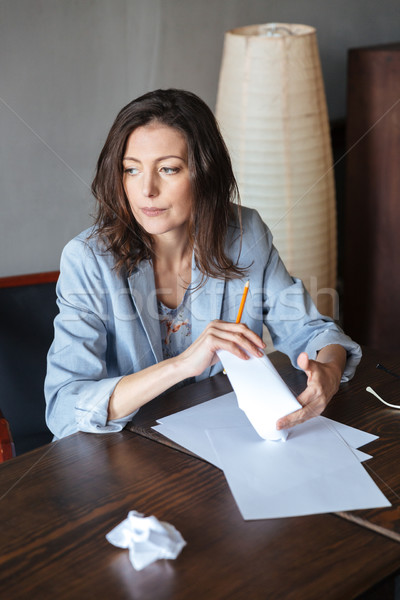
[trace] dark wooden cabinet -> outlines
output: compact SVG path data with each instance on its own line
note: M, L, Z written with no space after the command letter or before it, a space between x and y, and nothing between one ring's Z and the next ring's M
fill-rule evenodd
M343 318L346 331L358 342L382 350L400 351L400 43L379 46L351 49L348 56L348 88L345 220L343 273L344 277Z

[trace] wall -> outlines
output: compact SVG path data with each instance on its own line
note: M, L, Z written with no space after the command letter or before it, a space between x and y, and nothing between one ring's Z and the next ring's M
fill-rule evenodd
M276 21L304 23L317 28L331 120L345 117L346 54L348 48L399 40L398 0L324 0L128 0L1 0L0 8L0 276L58 269L60 251L68 240L91 223L90 213L93 209L90 186L96 160L108 130L118 110L131 99L152 88L176 86L192 90L214 107L215 103L224 32L233 27L249 24Z

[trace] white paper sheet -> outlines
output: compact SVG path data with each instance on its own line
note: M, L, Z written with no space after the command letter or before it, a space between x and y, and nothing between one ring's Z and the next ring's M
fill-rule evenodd
M153 429L218 467L222 468L206 433L206 429L247 426L249 422L243 411L239 409L235 393L232 392L171 415L159 418L158 423ZM347 444L354 449L362 446L377 439L377 436L334 421L325 417L316 418L333 427ZM370 455L360 452L358 456L362 460L369 459ZM289 433L289 439L292 434L292 429Z
M357 449L352 448L353 451L357 459L361 462L363 462L372 458L372 455L368 454Z
M193 453L214 465L218 468L222 469L212 445L208 437L205 429L199 430L189 422L186 428L184 421L181 421L179 427L175 425L170 426L162 424L153 427L154 430Z
M247 427L208 430L207 433L212 443L237 504L244 519L255 519L274 518L390 506L389 502L373 481L352 452L334 432L317 419L313 419L297 427L289 442L284 444L261 440L251 428Z
M249 424L247 417L239 408L235 394L233 392L171 415L158 419L159 425L152 428L182 446L220 468L217 458L205 430L211 427L235 427Z
M259 358L252 356L247 360L243 360L226 351L222 350L217 352L237 397L239 406L245 413L258 434L264 439L273 440L286 440L288 433L284 430L277 431L276 424L278 419L301 408L300 404L284 382L267 356Z
M346 442L346 443L354 448L358 448L363 446L378 439L378 436L338 422L330 419L326 417L321 416L318 418L322 420L328 425L333 425L336 431Z
M238 406L234 392L159 419L160 424L153 428L223 470L240 509L245 519L283 517L391 505L359 463L371 457L355 448L375 440L376 436L320 416L290 430L287 443L262 440Z

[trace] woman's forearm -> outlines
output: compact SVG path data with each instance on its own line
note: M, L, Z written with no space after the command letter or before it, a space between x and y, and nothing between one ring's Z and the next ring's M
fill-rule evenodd
M168 359L137 372L126 376L121 379L116 386L110 398L108 409L108 421L125 417L156 397L163 392L185 378L185 376L182 372L182 367L180 362L173 358Z

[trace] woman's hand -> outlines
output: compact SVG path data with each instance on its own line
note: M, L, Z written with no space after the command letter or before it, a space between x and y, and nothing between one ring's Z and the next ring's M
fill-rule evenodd
M278 420L277 425L277 429L287 429L321 414L333 396L338 390L346 360L346 351L342 346L336 345L331 345L324 348L319 352L316 360L310 360L305 352L300 354L297 361L299 367L304 370L307 376L307 387L300 395L297 400L304 407Z
M249 358L247 353L244 350L257 357L262 356L265 345L261 338L242 323L231 323L218 320L214 320L208 324L200 336L180 355L176 359L183 367L187 377L191 377L199 375L208 367L218 362L217 350L226 350L245 360Z
M256 356L263 355L262 349L266 346L260 337L243 324L230 323L216 320L209 323L198 339L193 342L183 353L175 357L167 359L139 371L123 377L116 386L110 398L108 409L108 419L112 420L127 416L175 384L189 377L199 375L208 367L218 362L217 350L224 349L245 360L249 357L244 350Z

